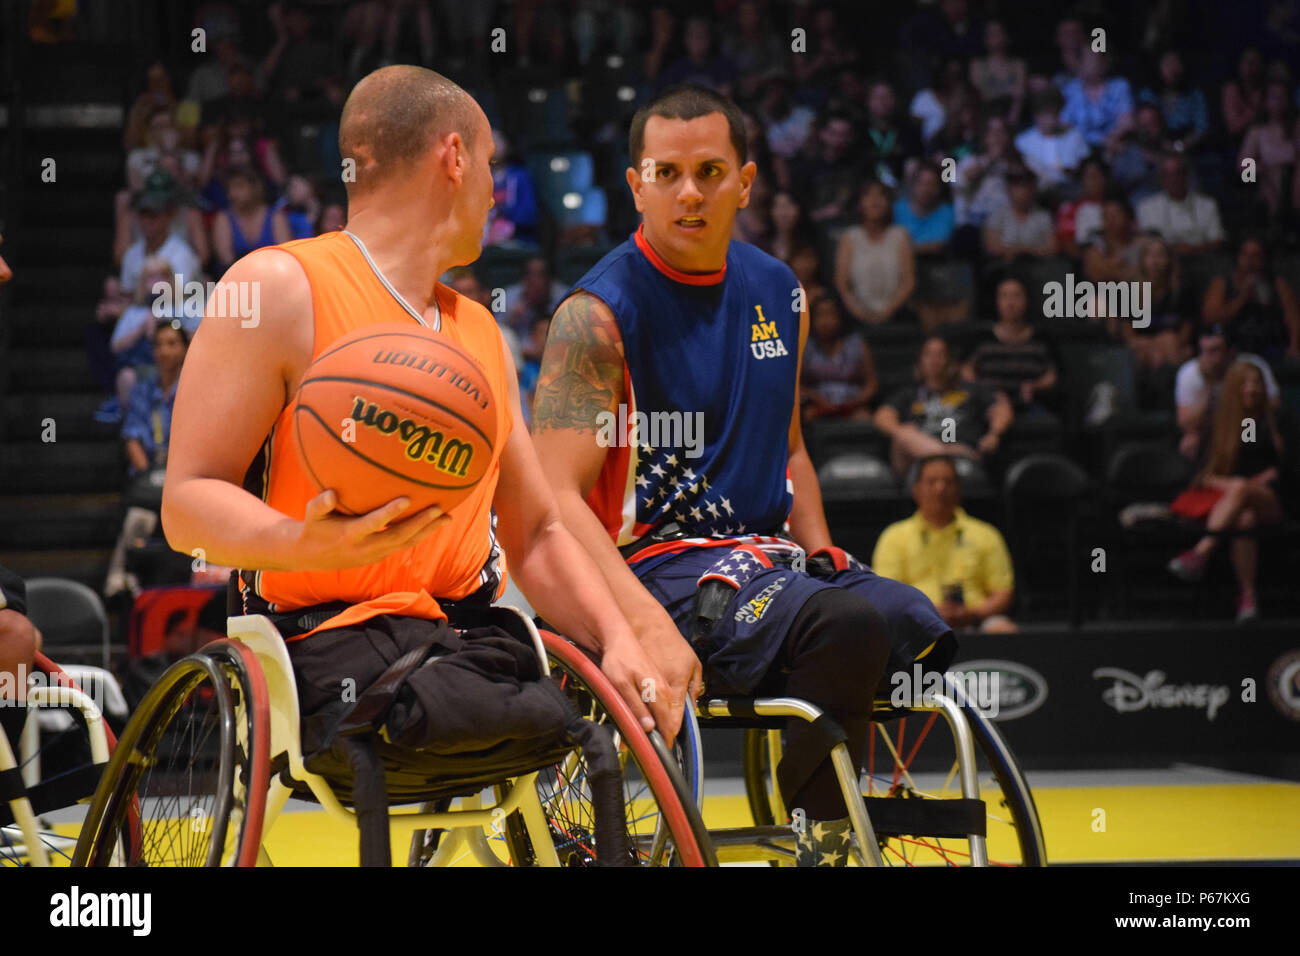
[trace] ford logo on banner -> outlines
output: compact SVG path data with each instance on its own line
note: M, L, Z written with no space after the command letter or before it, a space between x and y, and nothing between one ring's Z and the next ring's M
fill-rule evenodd
M968 686L976 676L988 675L987 682L996 688L998 703L995 713L986 704L980 708L991 719L999 722L1011 720L1027 715L1041 707L1048 695L1048 686L1044 677L1034 669L1016 662L1005 660L984 659L954 663L950 669L950 676L956 678L958 682Z
M1144 677L1119 668L1103 667L1093 670L1094 679L1109 679L1113 683L1102 692L1102 700L1120 714L1148 709L1191 708L1204 711L1207 720L1213 721L1222 705L1228 701L1230 694L1229 688L1224 685L1167 683L1165 673L1158 670L1149 671Z

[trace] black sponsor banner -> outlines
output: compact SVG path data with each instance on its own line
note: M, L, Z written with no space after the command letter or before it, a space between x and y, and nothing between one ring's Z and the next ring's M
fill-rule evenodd
M1066 766L1148 756L1191 761L1221 755L1228 763L1259 755L1295 760L1300 754L1300 627L1273 625L1238 629L1229 624L1219 627L1102 629L1067 632L1026 631L1011 635L981 635L966 637L949 671L966 675L967 686L984 688L997 684L997 724L1016 754L1028 765ZM972 672L982 678L977 685L970 676Z

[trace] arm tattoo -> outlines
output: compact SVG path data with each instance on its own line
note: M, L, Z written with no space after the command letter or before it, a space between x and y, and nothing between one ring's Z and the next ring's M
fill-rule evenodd
M624 394L624 363L621 340L616 324L594 296L580 293L565 301L555 313L547 339L534 400L534 429L561 428L595 431L598 427L597 416L601 411L613 411Z

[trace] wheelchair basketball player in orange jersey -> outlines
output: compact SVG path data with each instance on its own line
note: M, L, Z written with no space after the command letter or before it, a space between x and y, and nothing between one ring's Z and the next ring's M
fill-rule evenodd
M923 657L942 668L955 646L949 627L921 591L881 577L832 544L815 473L803 443L799 417L799 370L809 325L801 288L788 266L748 244L730 241L737 208L746 206L757 169L747 158L743 117L733 102L707 89L687 85L665 92L633 116L627 180L644 221L635 234L592 267L558 308L551 325L534 402L534 439L568 525L599 563L627 618L679 695L702 660L710 693L796 697L815 703L840 724L860 767L876 692L888 665L906 668ZM850 822L827 748L812 725L792 719L778 779L786 807L803 809L810 824L798 834L798 865L845 865Z
M504 584L501 550L534 608L568 637L601 655L601 667L647 729L657 725L670 740L679 728L684 700L642 701L644 681L668 684L633 634L589 554L566 529L521 417L515 365L490 312L437 281L445 270L477 259L493 192L490 164L494 148L487 117L466 92L437 73L410 65L378 70L359 81L344 105L340 126L340 153L356 162L345 230L254 251L230 267L223 282L259 284L260 314L250 321L216 315L211 304L189 350L176 398L161 518L168 542L175 550L239 569L244 613L267 614L281 631L293 659L304 716L339 699L344 676L363 687L446 618L442 604L490 604ZM335 488L317 494L295 452L290 406L306 368L331 342L358 327L395 322L427 326L449 337L480 361L496 396L498 443L488 470L471 495L447 515L434 506L410 515L403 497L360 517L338 514ZM417 697L424 667L409 678Z

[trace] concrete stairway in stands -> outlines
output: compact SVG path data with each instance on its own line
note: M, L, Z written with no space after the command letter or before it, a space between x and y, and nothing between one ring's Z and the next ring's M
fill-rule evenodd
M91 415L104 397L88 367L86 337L105 277L115 272L112 261L113 195L123 182L122 111L119 99L125 77L119 53L105 46L76 44L43 51L29 47L22 77L26 118L19 181L9 183L3 251L14 272L0 318L8 328L8 346L0 360L8 372L0 419L0 563L25 576L56 575L77 579L98 590L103 584L108 559L119 525L125 462L115 426L97 424ZM56 160L56 182L41 182L42 160ZM55 441L43 441L43 433L52 419Z

